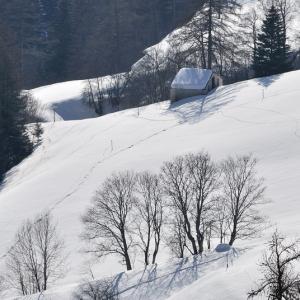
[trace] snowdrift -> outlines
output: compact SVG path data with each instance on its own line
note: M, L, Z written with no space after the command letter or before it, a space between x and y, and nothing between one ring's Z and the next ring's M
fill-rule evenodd
M267 197L273 201L263 207L263 213L270 217L270 222L291 237L299 235L300 229L300 201L299 196L300 162L300 70L285 74L242 82L222 87L206 96L200 96L180 101L172 104L168 101L136 109L132 109L96 118L89 119L46 123L42 145L29 157L9 173L0 193L0 260L3 265L7 251L12 243L16 230L25 219L30 218L45 210L52 211L70 254L68 261L69 271L64 279L57 283L58 287L51 290L67 294L82 278L87 265L91 264L90 258L82 252L84 245L79 236L82 229L80 217L88 205L95 191L107 176L114 171L129 169L158 171L163 161L171 159L176 155L206 149L217 161L230 155L252 153L259 159L259 175L266 177ZM264 243L271 233L272 229L264 231L261 237L251 241L240 241L236 245L239 249L243 249L242 254L227 270L224 260L220 267L211 263L210 271L201 273L181 286L184 279L176 280L176 287L158 297L153 291L159 287L145 284L143 289L137 288L133 294L123 294L122 299L192 299L224 299L243 299L257 278L257 264L265 247ZM114 259L109 259L93 266L96 276L111 276L125 269ZM168 260L164 249L160 254L157 270L162 273L176 270L176 262ZM137 284L141 277L141 272L133 271L123 275L132 279L124 281L122 289ZM137 256L135 264L137 270L141 269L141 264ZM212 253L212 257L221 257L224 253ZM53 294L52 299L64 299ZM150 292L144 296L148 287Z

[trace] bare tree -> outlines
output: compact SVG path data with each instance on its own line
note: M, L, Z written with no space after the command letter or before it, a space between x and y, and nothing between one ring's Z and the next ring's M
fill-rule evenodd
M265 188L263 184L264 180L261 178L257 177L255 168L258 161L250 155L245 156L239 156L235 158L230 157L222 163L223 181L223 201L225 202L230 226L230 237L229 244L232 245L236 239L248 238L258 233L264 220L257 210L259 205L266 203L264 196Z
M194 193L192 185L192 181L187 167L185 158L182 156L180 156L169 162L165 162L162 168L162 178L164 186L165 193L170 197L171 203L170 203L173 208L181 217L184 222L184 228L187 238L192 246L191 253L194 255L198 254L196 239L193 231L191 214L193 194Z
M191 253L195 255L203 252L203 246L206 229L206 225L211 226L211 220L209 220L210 212L213 206L213 197L214 193L218 187L218 181L219 173L218 169L212 161L209 155L203 151L196 154L189 154L184 156L176 157L173 161L165 163L162 168L162 176L165 191L171 200L171 205L181 216L184 221L184 227L187 238L191 245Z
M189 45L189 51L191 56L194 56L197 65L209 69L216 67L220 64L220 57L217 56L222 52L224 57L228 53L230 57L231 55L233 43L232 38L235 24L238 16L237 9L239 5L237 1L227 1L205 0L201 8L187 24L178 33L175 38L182 43Z
M126 90L129 82L131 78L131 74L129 73L123 73L119 74L115 74L110 76L110 79L107 87L105 91L108 97L108 100L113 111L128 108L126 103L124 103Z
M135 221L139 239L141 243L139 245L142 250L144 254L144 259L145 265L149 265L149 257L151 254L151 242L153 241L152 265L156 262L156 257L158 253L161 240L161 233L163 222L163 205L162 192L159 180L159 177L148 172L144 172L139 174L138 175L138 189L137 187L138 195L138 200L136 203L137 213L138 211L137 217Z
M254 51L256 51L257 45L256 46L257 40L258 29L259 15L256 9L252 8L251 11L246 13L243 17L243 22L242 26L249 30L249 33L246 35L250 37L252 46Z
M97 114L102 115L103 113L103 109L104 93L102 85L103 85L103 78L98 78L94 79L89 79L86 81L86 85L83 91L83 100L88 106L92 107Z
M218 187L219 170L211 159L208 153L204 152L200 152L196 154L190 154L186 156L186 162L188 170L189 175L192 181L193 197L192 209L192 213L194 220L199 253L203 252L204 233L207 229L205 225L210 225L207 227L211 227L212 222L208 218L208 213L212 210L213 202L212 194L215 192Z
M184 221L181 215L177 214L173 212L170 219L169 224L170 235L166 237L166 243L171 251L175 256L179 258L183 258L186 246L186 234L184 226Z
M166 56L165 51L159 47L155 46L147 51L144 56L134 67L132 71L129 85L127 91L127 97L130 102L131 98L137 97L139 100L138 104L141 105L149 104L161 101L168 99L169 95L169 88L166 83L170 78L174 76L176 71L173 63L170 63Z
M219 241L221 244L226 242L226 237L228 233L229 227L229 217L227 213L227 209L226 204L223 200L223 198L219 196L215 199L214 204L213 212L214 216L214 231L216 235L219 239Z
M258 284L257 288L248 293L248 298L253 298L262 294L265 294L269 299L284 300L282 299L291 300L296 300L300 298L300 274L294 272L293 264L300 259L299 241L293 242L289 242L276 231L272 237L268 244L269 252L264 254L263 259L260 265L263 275L263 279Z
M114 174L106 180L101 188L97 191L92 204L83 217L82 220L85 226L85 231L82 237L91 243L93 247L88 251L95 253L99 258L110 254L115 254L121 256L126 265L127 270L131 270L132 266L129 251L133 244L132 233L132 221L129 215L135 200L134 191L136 176L130 172L120 173Z
M34 233L34 237L35 243L39 251L40 259L42 266L42 290L46 290L48 287L48 285L52 278L59 278L61 275L61 267L63 264L65 257L61 255L64 246L63 241L57 238L57 232L56 227L53 223L51 216L48 213L35 220Z
M53 222L51 215L47 213L39 216L33 221L27 221L18 232L16 236L16 240L14 245L10 250L8 254L7 265L8 272L7 277L9 283L12 287L21 291L23 295L26 295L46 290L51 283L62 276L64 272L64 261L66 257L63 255L64 243L58 236L56 226Z

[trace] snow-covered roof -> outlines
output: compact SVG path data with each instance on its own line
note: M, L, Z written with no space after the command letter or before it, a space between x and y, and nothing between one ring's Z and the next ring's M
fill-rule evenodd
M172 88L187 89L204 89L206 86L212 75L212 70L195 68L182 68L177 74L171 85Z

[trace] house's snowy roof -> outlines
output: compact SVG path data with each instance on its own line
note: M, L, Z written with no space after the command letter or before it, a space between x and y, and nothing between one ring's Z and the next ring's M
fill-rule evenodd
M186 89L204 89L212 75L212 70L205 69L191 68L182 68L177 74L175 78L172 83L171 88Z

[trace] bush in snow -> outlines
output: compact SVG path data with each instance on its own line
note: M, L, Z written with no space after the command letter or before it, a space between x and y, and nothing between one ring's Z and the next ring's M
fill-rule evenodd
M89 278L82 283L76 290L73 294L73 298L71 299L82 300L116 300L119 298L118 295L118 291L114 289L113 282L109 279L95 280L94 276L92 271L90 270L90 274Z

